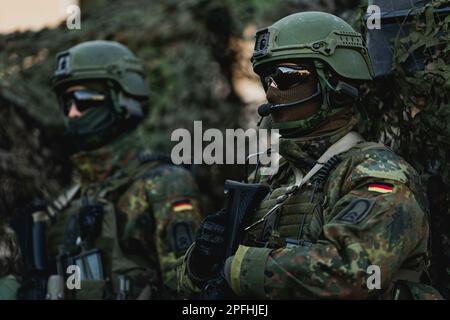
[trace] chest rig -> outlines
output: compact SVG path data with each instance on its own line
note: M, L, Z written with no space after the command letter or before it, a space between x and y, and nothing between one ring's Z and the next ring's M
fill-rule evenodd
M340 155L364 140L357 134L351 131L327 150L317 161L316 165L306 173L295 167L287 164L280 170L279 176L287 176L286 181L279 181L275 178L271 184L272 190L261 203L251 218L251 223L244 230L243 245L276 248L311 244L317 241L322 231L324 221L322 213L325 199L324 192L324 186L331 172L341 160Z
M101 183L89 185L81 191L81 195L75 198L66 209L62 211L53 232L49 236L49 242L58 243L59 251L57 259L58 273L70 265L75 265L79 267L81 272L81 289L69 293L70 298L77 299L112 299L121 296L125 298L136 297L143 288L136 286L130 288L132 282L139 282L132 280L141 279L145 286L145 279L155 278L156 264L152 261L123 251L119 241L120 235L120 223L116 209L116 205L121 196L131 185L135 181L141 178L162 163L161 159L154 159L148 156L134 161L129 165Z
M318 177L311 182L306 183L303 187L301 191L298 190L277 209L273 212L269 218L249 229L245 236L245 244L251 246L259 246L273 248L300 245L306 245L316 242L320 235L323 224L323 218L322 214L324 199L323 186L330 172L341 159L337 156L327 163L327 170L323 170L320 175L321 180ZM259 221L282 199L289 193L293 183L276 186L266 198L261 203L254 216L253 222Z

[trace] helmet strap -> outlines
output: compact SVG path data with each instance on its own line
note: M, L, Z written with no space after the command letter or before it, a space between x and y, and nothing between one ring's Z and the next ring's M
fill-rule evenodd
M117 92L114 85L112 81L107 81L107 84L111 98L112 104L114 110L117 114L121 114L123 113L123 109L120 106L118 97Z

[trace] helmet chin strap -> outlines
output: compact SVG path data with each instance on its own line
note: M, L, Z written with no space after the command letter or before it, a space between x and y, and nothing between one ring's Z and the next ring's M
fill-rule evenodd
M112 100L113 108L117 114L125 118L132 118L138 122L143 119L144 115L141 105L138 101L130 97L126 96L121 88L118 92L117 90L112 82L108 80L108 86Z

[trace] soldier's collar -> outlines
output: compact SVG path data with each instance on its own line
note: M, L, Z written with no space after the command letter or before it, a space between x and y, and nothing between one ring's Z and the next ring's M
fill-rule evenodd
M314 132L305 137L297 138L280 138L280 144L279 151L281 156L294 166L305 169L313 166L315 162L326 150L349 132L350 132L357 122L358 121L352 116L343 126L337 129L327 131L326 128L321 128L319 132Z
M72 156L71 160L76 172L76 174L82 185L101 182L117 172L125 166L129 164L132 160L137 158L138 155L144 148L138 135L139 134L135 132L123 136L111 143L101 148L91 151L80 152Z

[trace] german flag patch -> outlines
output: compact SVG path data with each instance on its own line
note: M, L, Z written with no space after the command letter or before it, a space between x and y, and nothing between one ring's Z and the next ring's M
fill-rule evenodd
M175 212L179 212L184 211L191 210L194 208L193 205L190 200L183 200L173 203L172 207Z
M368 191L371 191L381 193L392 193L394 188L393 185L385 183L373 183L368 185Z

